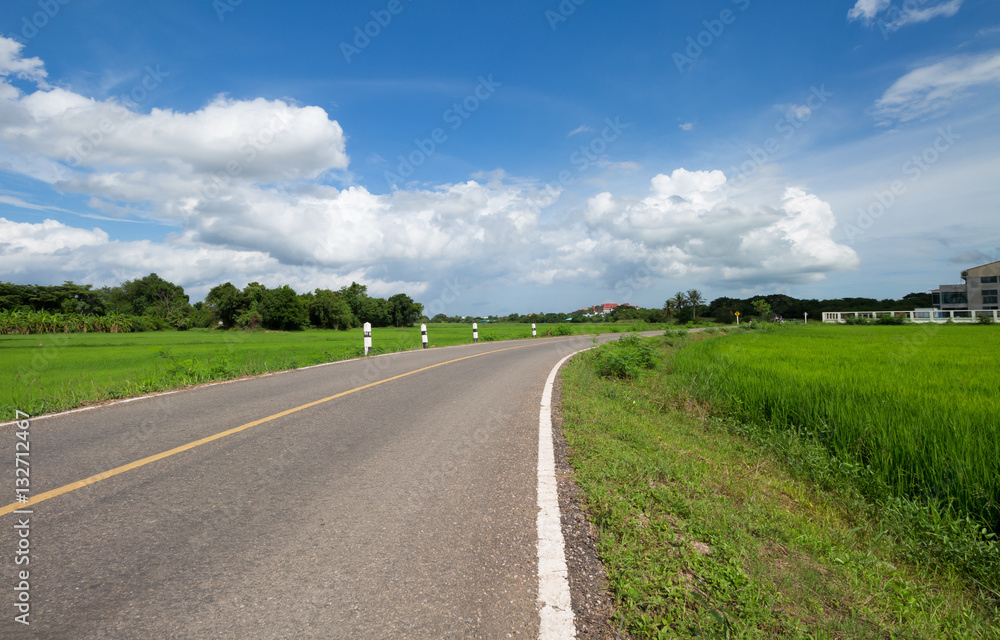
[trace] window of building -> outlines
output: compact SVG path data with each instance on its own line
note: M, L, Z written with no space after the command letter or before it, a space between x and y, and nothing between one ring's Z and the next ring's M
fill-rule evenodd
M984 296L983 299L983 303L986 304L998 304L998 296Z
M932 305L940 305L941 302L941 298L940 293L932 293Z
M964 304L968 304L967 294L963 292L946 292L942 294L942 303L947 305Z
M996 289L985 289L981 291L984 296L994 295L993 296L999 295L998 294L998 290Z
M984 284L998 283L998 276L981 276L980 282Z

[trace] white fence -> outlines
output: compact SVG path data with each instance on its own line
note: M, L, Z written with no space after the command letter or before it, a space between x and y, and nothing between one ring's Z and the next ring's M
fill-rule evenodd
M994 310L938 310L895 311L838 312L823 312L822 321L828 323L846 323L848 318L855 317L874 319L883 316L903 316L909 321L917 323L945 323L951 321L958 323L970 323L977 322L979 316L991 316L995 322L1000 321L1000 311Z

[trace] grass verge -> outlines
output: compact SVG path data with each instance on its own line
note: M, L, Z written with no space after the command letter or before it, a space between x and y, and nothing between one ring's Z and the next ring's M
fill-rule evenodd
M833 473L824 484L805 477L788 463L790 450L800 459L813 459L816 470L832 463L823 448L804 441L789 449L787 435L748 434L680 391L671 375L672 353L690 339L676 336L652 339L656 361L631 376L599 375L599 368L610 360L606 351L628 347L609 345L575 358L563 370L563 426L577 478L587 500L591 518L600 530L598 545L618 607L619 623L640 638L716 637L731 638L999 638L996 601L975 587L964 572L945 563L925 563L911 552L920 539L879 516L879 509ZM925 524L949 516L916 509L912 515Z

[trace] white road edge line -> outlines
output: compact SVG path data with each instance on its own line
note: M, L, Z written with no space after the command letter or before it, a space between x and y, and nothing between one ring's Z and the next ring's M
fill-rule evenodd
M539 640L568 640L576 637L574 614L572 609L564 540L562 535L555 465L552 425L552 397L554 381L560 368L574 353L561 359L551 371L544 386L539 418L538 487L538 511L537 520L538 544L538 570L539 586L537 603L540 609Z

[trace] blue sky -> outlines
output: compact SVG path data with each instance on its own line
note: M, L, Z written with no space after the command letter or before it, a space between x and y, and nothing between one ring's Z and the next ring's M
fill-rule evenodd
M593 0L475 3L382 0L350 3L193 0L143 4L107 0L5 0L0 12L0 281L48 284L71 280L109 286L152 272L183 286L195 301L221 282L287 284L300 291L364 282L375 296L406 292L436 312L475 314L566 310L607 301L658 307L676 291L698 288L710 298L780 292L799 297L898 296L958 280L961 269L1000 259L1000 4L993 0L915 0L634 2L614 5Z

